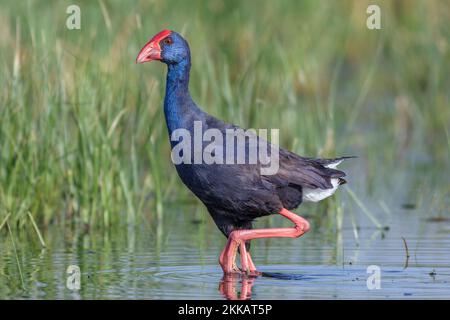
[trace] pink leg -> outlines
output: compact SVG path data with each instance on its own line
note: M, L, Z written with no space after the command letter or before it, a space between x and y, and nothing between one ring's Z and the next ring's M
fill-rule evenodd
M246 246L241 253L241 257L242 256L242 252L246 252L247 257L246 261L242 261L242 257L241 259L242 270L247 270L252 274L256 275L260 275L260 274L256 269L256 267L252 259L250 252L246 251ZM219 262L223 269L225 270L225 256L229 246L228 242L227 244L221 253L219 258ZM240 273L240 271L235 262L234 262L232 267L233 271L233 272Z
M247 258L249 267L248 269L251 274L253 274L260 275L260 274L256 269L256 267L252 260L250 253L249 251L247 254Z
M294 222L295 226L291 228L256 229L252 230L233 230L229 236L227 244L219 260L224 273L230 273L237 272L235 261L238 246L241 252L241 261L242 267L244 272L256 270L250 256L245 247L245 242L253 239L279 237L285 237L296 238L301 236L309 230L309 224L307 220L283 208L278 213Z
M225 246L219 258L219 262L225 274L225 269L230 270L226 273L240 273L240 271L236 264L235 259L237 248L235 248L234 253L228 252L230 251L231 243L230 239L229 237L227 243ZM234 258L232 259L231 260L227 258L227 255L234 255ZM227 265L229 266L224 265L230 261L231 262L231 266Z

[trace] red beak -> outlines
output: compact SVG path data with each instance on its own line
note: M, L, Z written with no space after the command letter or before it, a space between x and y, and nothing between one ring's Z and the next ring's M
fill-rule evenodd
M167 36L171 34L171 30L163 30L152 38L140 51L136 59L136 63L142 63L154 60L161 60L161 52L160 41L167 37Z

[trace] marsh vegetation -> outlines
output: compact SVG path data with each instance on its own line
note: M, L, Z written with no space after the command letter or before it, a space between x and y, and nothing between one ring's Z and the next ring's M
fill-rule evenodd
M183 187L173 168L162 106L165 82L165 67L161 64L134 65L134 59L144 41L164 27L180 31L190 42L192 54L191 92L196 102L210 114L247 128L280 128L280 145L302 155L328 157L356 154L359 158L346 164L349 186L320 205L305 205L296 210L312 220L316 234L287 245L284 240L256 244L257 258L269 265L285 260L287 271L302 264L334 266L346 263L345 246L361 246L359 251L374 249L366 240L373 236L380 247L393 249L394 255L385 261L393 268L404 268L404 246L401 237L414 242L409 251L426 254L426 263L410 261L420 276L436 268L449 276L448 242L435 234L449 234L450 174L450 43L450 3L439 1L381 1L382 30L366 29L368 1L319 2L313 1L134 1L81 1L81 30L68 30L65 26L69 1L57 1L50 7L46 1L2 1L0 10L0 297L72 297L63 287L67 264L81 264L99 289L126 277L138 277L127 282L132 289L118 288L126 296L138 298L142 284L164 285L153 275L140 282L139 274L149 265L153 268L187 265L190 271L200 270L190 257L200 255L200 267L215 265L222 238L201 204ZM117 297L94 287L81 292L81 298ZM352 262L365 267L368 261L383 264L382 253ZM270 256L276 243L284 243L289 255ZM273 217L261 221L259 225L280 225L286 222ZM176 246L190 240L185 250L169 251ZM429 255L419 247L425 242L430 249ZM379 244L388 234L392 242ZM418 228L403 229L413 221ZM102 274L114 273L113 281ZM366 227L374 232L367 236Z

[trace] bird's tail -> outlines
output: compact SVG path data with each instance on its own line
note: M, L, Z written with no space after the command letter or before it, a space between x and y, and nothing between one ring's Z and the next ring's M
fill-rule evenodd
M331 159L315 159L317 163L318 163L322 165L327 168L334 169L343 161L349 159L353 158L357 158L357 156L342 156L344 157L340 157Z

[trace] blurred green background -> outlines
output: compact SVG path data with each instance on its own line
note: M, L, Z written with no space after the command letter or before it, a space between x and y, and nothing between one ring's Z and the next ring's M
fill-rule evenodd
M445 215L449 196L450 98L450 3L446 1L233 1L4 1L0 3L0 218L0 236L6 235L6 225L14 232L25 230L32 239L49 225L90 229L162 220L167 204L184 201L197 203L179 180L172 165L162 106L165 83L165 65L157 63L137 65L133 62L139 50L156 32L168 28L181 32L190 43L192 55L191 92L196 102L211 114L243 127L280 128L280 145L303 155L329 157L352 154L360 156L345 167L351 172L349 195L361 209L368 198L388 209L391 201L416 203L434 197ZM381 9L382 30L369 30L366 26L368 4L378 4ZM76 3L81 9L81 30L67 30L66 7ZM322 211L334 221L340 205L338 197L322 205Z

